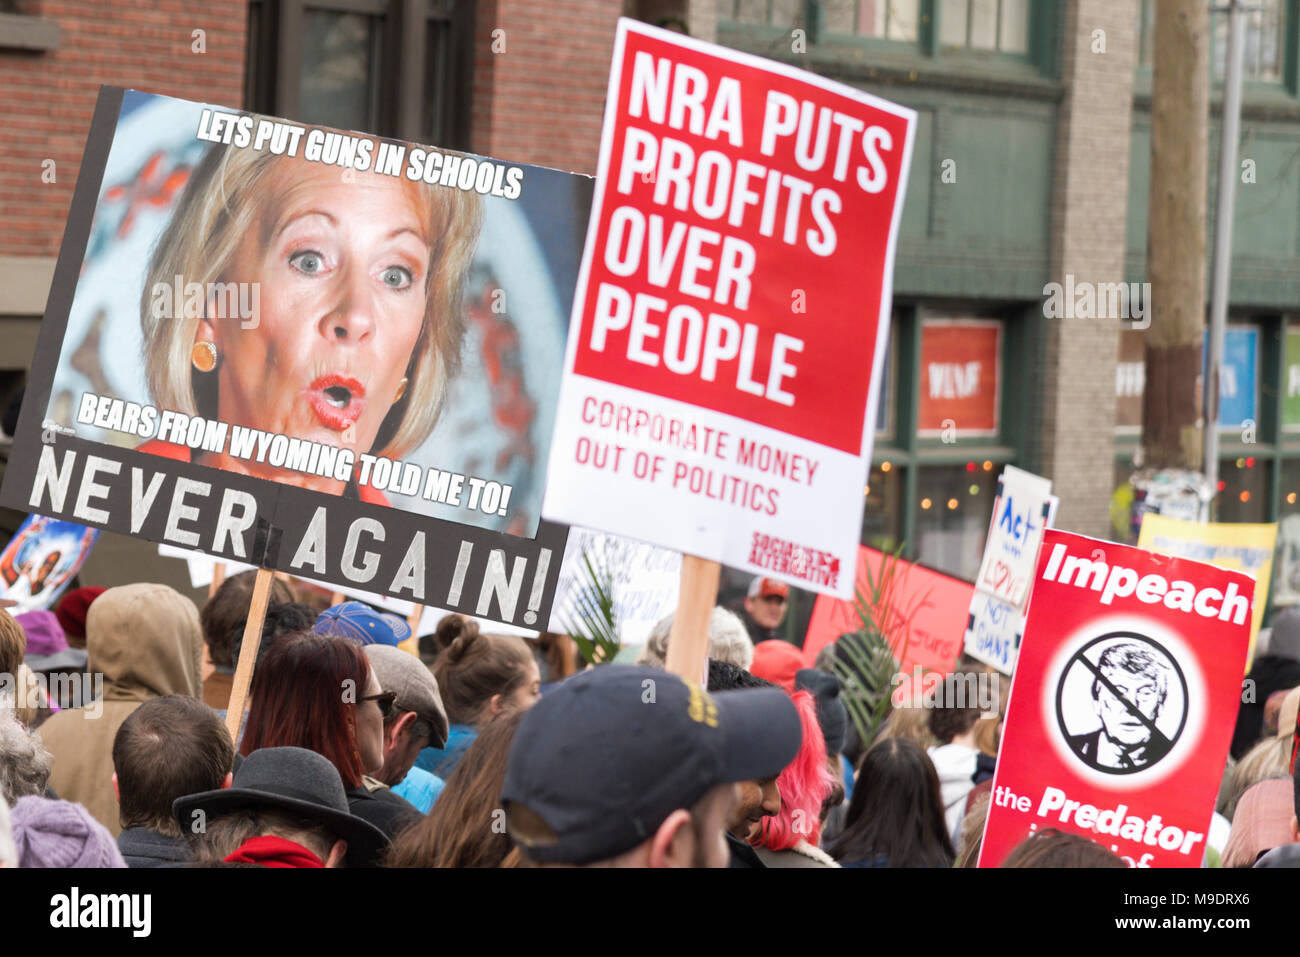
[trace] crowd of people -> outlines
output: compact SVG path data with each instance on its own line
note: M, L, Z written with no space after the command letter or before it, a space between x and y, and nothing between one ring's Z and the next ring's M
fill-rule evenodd
M977 864L1007 695L987 711L955 689L978 665L961 665L924 699L904 702L868 733L850 719L833 643L808 668L799 649L773 634L784 616L785 585L756 578L740 616L718 607L709 621L707 687L699 687L664 670L672 616L657 624L635 662L576 667L555 634L533 640L486 632L473 620L450 614L432 634L417 638L402 619L351 600L326 607L285 580L274 583L239 738L232 742L226 716L252 591L252 572L227 578L202 607L160 583L74 589L52 610L0 616L0 752L0 867L528 867L532 866L971 867ZM1255 669L1271 683L1257 707L1243 708L1205 863L1212 866L1300 866L1300 833L1289 761L1300 698L1300 611L1279 614ZM1003 867L1124 867L1122 859L1089 838L1047 829L1026 838Z

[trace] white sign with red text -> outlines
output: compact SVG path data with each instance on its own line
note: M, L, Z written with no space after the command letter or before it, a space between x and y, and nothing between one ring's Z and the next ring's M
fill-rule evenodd
M843 597L852 595L856 553L889 320L892 267L916 119L914 112L819 76L624 19L619 22L604 123L595 197L573 313L543 509L545 517L638 539Z

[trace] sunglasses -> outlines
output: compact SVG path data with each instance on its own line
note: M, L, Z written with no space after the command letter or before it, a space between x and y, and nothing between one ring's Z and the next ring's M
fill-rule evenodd
M382 717L386 719L391 716L396 701L397 693L389 691L378 694L369 696L363 696L359 701L375 701L380 711Z

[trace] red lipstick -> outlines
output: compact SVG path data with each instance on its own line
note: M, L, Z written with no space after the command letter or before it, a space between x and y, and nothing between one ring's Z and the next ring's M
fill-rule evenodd
M308 386L307 397L319 421L329 429L342 432L354 424L364 411L365 387L353 377L332 373L318 378Z

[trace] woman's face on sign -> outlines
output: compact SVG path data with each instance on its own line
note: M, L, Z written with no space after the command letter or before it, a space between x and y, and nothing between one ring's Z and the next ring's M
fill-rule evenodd
M224 281L259 283L256 324L222 319L201 322L198 338L210 338L219 350L218 404L221 421L367 452L391 408L418 340L426 312L426 285L431 246L412 191L400 179L368 173L344 172L338 168L296 160L280 160L262 182L263 199L274 221L263 220L241 240Z

